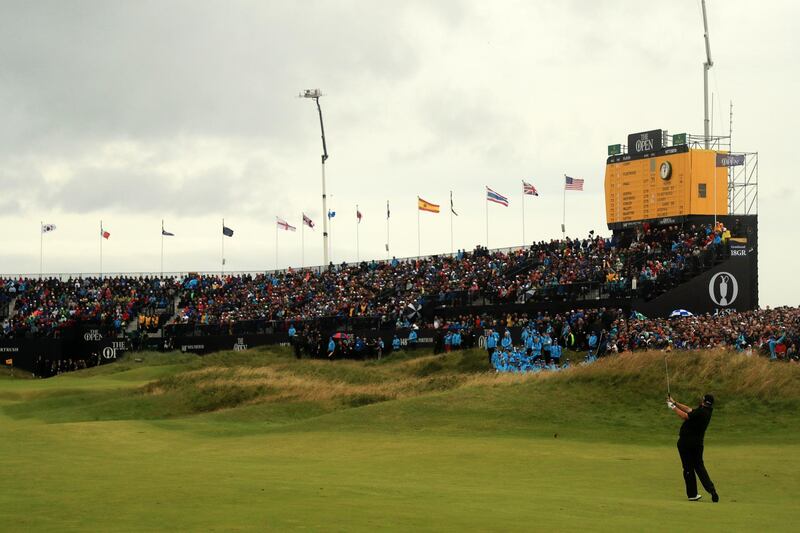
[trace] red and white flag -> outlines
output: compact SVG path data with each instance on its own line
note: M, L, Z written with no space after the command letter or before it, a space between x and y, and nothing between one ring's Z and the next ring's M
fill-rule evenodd
M573 178L565 175L565 190L570 190L583 191L584 179L577 178Z
M302 215L303 219L303 224L304 224L312 229L316 226L315 225L313 221L303 213Z
M277 221L277 225L278 227L287 231L296 231L296 227L292 226L286 221L279 217L276 217Z

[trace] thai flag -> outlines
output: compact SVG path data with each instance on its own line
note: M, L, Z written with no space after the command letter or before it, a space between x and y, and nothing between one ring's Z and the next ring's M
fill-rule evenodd
M494 191L487 186L486 188L487 194L487 200L493 202L497 203L508 208L509 202L508 198Z

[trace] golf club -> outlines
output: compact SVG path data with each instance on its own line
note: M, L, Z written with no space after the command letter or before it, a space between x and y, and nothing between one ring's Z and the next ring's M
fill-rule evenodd
M665 367L666 380L668 395L668 397L671 397L670 385L668 367L667 358L665 355L664 359Z

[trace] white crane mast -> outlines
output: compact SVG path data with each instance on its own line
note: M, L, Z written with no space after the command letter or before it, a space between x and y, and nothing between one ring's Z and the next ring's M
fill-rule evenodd
M713 65L713 61L711 56L711 52L705 0L701 0L704 29L704 34L706 54L706 60L704 64L704 131L705 149L710 149L710 135L709 112L708 89L708 72Z

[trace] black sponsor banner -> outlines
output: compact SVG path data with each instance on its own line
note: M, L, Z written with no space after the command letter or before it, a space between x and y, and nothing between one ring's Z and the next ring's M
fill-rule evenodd
M715 267L668 292L648 302L641 302L635 309L649 317L668 316L675 309L686 309L694 314L713 313L728 310L744 311L753 309L757 303L755 273L751 259L746 250L736 249L737 255L733 254L734 250L732 247L730 258Z
M662 149L663 140L662 131L661 129L657 129L648 131L630 134L628 136L628 153L632 155L636 155L644 153L651 153Z
M236 351L244 351L258 346L271 345L288 345L289 341L288 335L284 333L278 334L265 334L243 335L239 336L229 335L191 336L172 338L168 343L167 347L178 351L197 354L201 355L219 351L231 350Z
M730 253L732 257L746 257L748 254L747 245L743 244L730 244Z
M745 154L739 154L737 155L733 154L726 154L716 153L716 167L722 167L741 166L745 164Z
M13 366L30 372L39 373L39 367L43 367L43 362L48 362L62 359L62 342L60 339L46 338L31 338L29 339L0 339L0 358L2 363L9 359L13 361Z
M124 337L119 337L98 326L90 325L83 325L75 329L73 334L65 336L62 350L64 359L82 359L90 361L94 364L104 364L112 362L129 349L127 341Z

